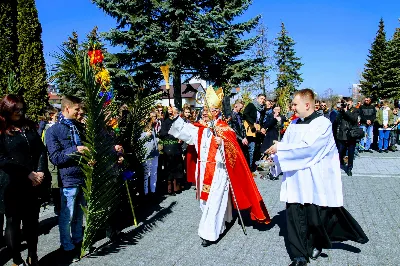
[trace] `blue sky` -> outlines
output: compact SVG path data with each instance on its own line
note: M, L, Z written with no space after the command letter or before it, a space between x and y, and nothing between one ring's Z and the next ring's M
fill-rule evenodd
M400 10L400 1L396 0L375 1L369 0L337 0L333 1L323 0L286 0L276 1L254 0L252 5L239 20L248 19L258 14L262 15L264 22L269 29L269 38L275 38L280 30L280 23L284 22L290 35L296 42L295 50L304 64L301 71L304 81L300 87L310 87L321 93L328 88L332 88L338 94L349 95L349 88L353 83L357 83L367 57L368 51L377 31L380 18L384 18L387 36L391 38L395 28L400 26L396 10ZM115 26L115 20L107 15L89 0L36 0L39 17L43 30L42 34L46 63L50 63L54 61L50 54L57 52L60 45L74 29L83 39L96 24L100 31L107 31Z

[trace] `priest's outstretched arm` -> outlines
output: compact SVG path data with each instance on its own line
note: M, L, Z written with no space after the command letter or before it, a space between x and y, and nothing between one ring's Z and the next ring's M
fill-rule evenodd
M197 143L198 133L199 128L189 123L185 123L183 119L182 118L178 116L179 117L175 118L170 129L168 133L174 136L174 137L183 141L190 145L193 145Z
M297 140L293 143L284 138L283 142L279 142L277 145L277 152L274 158L274 160L281 171L285 172L306 169L316 164L333 149L336 149L332 131L332 126L329 120L324 120L309 127L309 128L300 141Z

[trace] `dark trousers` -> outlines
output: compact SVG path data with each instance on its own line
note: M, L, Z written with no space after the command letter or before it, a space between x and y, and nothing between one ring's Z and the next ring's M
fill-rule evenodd
M350 215L344 207L323 207L313 204L286 203L287 227L289 246L292 257L303 257L308 260L312 254L313 248L332 248L332 241L342 241L351 240L360 243L364 243L368 242L368 238L363 231L355 219Z
M28 256L34 258L37 256L38 230L39 220L39 212L40 208L38 198L30 188L25 190L18 187L18 185L14 186L10 185L6 190L4 195L5 211L6 221L5 238L7 246L10 248L14 264L22 264L21 249L21 231L20 226L22 221L23 226L24 236L27 242L28 248Z
M350 170L353 168L353 164L355 151L356 145L356 141L352 140L346 141L340 140L339 139L337 143L338 145L338 150L339 154L340 162L343 166L344 162L344 160L343 160L347 153L348 159L348 170Z

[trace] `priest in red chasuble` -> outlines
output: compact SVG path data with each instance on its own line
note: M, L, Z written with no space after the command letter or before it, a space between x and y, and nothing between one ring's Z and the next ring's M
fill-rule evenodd
M249 210L252 219L258 222L267 224L270 222L270 218L261 196L255 183L254 179L239 145L237 142L235 133L221 117L222 93L222 88L216 92L211 86L206 90L206 103L210 110L203 112L203 119L207 114L213 118L211 122L207 122L191 124L186 123L176 114L169 133L175 137L189 144L195 146L197 154L196 172L195 173L197 191L201 209L203 214L199 226L198 233L202 241L202 246L207 246L218 239L225 229L225 223L232 221L232 207L236 208L232 196L232 192L229 185L229 178L240 210Z

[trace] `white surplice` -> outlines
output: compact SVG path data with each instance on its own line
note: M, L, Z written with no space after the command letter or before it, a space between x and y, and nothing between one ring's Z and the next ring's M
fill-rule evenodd
M216 162L216 166L207 202L200 199L200 207L202 211L202 215L199 226L198 233L201 238L211 241L216 241L225 229L225 222L230 222L232 219L232 206L229 194L229 186L227 174L221 153L225 153L221 145L220 153L217 151L215 160ZM198 141L199 137L199 128L189 123L185 123L183 119L179 117L172 125L168 133L174 136L174 137L183 141L190 145L195 145L199 160L197 161L196 170L196 182L200 182L195 186L201 190L197 193L200 193L203 186L204 175L206 168L206 164L211 141L213 136L212 131L208 128L204 129L201 139L200 150L199 149Z
M339 156L332 132L332 123L326 118L322 116L312 120L309 124L290 124L284 135L282 141L277 144L277 152L273 157L276 165L272 169L272 174L276 176L283 171L283 180L281 186L280 200L289 203L299 203L303 204L308 203L320 206L339 207L343 206L343 199L341 175Z

